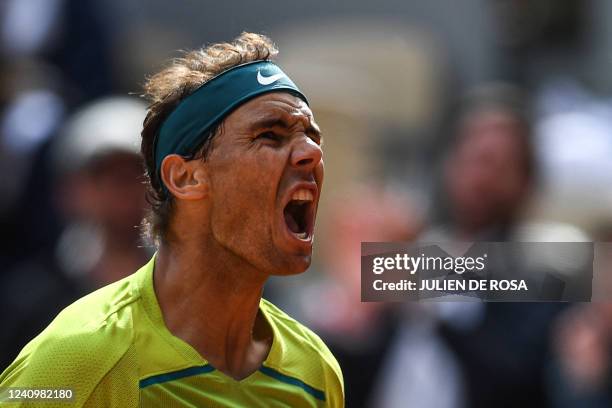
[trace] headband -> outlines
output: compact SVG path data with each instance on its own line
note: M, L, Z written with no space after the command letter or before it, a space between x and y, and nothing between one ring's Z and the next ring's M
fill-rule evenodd
M157 176L163 185L160 170L163 159L170 154L187 155L194 152L205 140L207 132L220 120L227 115L234 109L256 96L273 91L287 91L296 95L308 103L307 99L286 74L274 63L267 61L258 61L239 65L221 73L208 81L179 103L162 125L154 142L156 170Z

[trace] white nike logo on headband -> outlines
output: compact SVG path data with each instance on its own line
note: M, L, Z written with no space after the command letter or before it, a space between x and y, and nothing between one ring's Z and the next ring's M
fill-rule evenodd
M266 77L262 76L260 71L258 71L257 76L257 81L262 85L269 85L277 81L281 78L285 76L285 74L281 73Z

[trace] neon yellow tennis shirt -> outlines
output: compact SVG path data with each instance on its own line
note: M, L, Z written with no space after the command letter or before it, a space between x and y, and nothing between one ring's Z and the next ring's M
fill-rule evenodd
M47 402L33 405L50 407L215 407L344 407L344 396L342 374L337 361L318 336L265 300L261 299L260 308L273 330L273 342L268 356L259 370L238 382L209 365L190 345L171 334L165 325L153 288L154 258L149 263L132 275L82 298L62 311L50 325L24 348L16 359L0 376L0 387L54 388L73 389L74 396L71 402ZM24 406L32 406L30 401L20 403ZM18 402L6 406L19 406Z

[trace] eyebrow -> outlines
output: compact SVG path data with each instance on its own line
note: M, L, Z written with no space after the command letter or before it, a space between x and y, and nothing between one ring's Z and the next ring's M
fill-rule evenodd
M252 125L252 129L261 128L271 128L277 126L282 127L286 129L290 128L289 124L283 117L279 116L269 116L255 121ZM310 120L308 125L305 130L305 133L314 135L322 139L322 134L317 125Z

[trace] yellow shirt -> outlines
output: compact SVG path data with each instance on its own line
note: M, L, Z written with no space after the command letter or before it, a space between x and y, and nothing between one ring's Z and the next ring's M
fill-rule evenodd
M7 406L82 407L344 407L344 396L342 374L337 361L318 336L264 299L260 303L260 309L273 330L273 342L268 356L258 371L238 382L212 367L187 343L171 334L165 325L153 287L154 259L132 275L86 296L64 309L48 327L25 347L16 359L0 376L0 387L19 387L73 390L73 398L70 403L46 400L44 404L35 400L8 403Z

